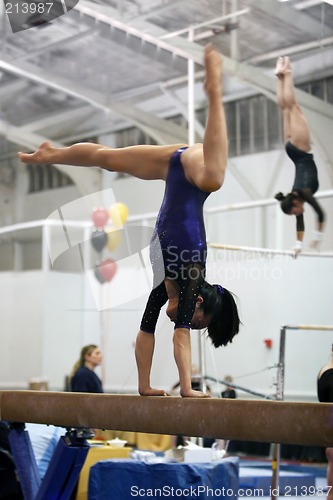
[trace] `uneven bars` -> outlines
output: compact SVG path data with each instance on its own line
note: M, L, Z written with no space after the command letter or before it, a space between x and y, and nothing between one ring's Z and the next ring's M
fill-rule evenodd
M310 330L317 331L315 330L322 331L333 331L333 324L332 326L330 325L327 326L323 325L286 325L281 328L283 328L291 330Z
M285 371L285 356L286 334L287 330L320 331L333 331L333 326L329 325L285 325L280 328L280 337L279 358L278 369L277 373L276 394L276 399L280 401L284 399L284 393Z
M256 396L258 396L264 399L271 400L276 400L275 396L266 395L250 389L237 385L232 382L229 382L224 380L220 380L210 376L205 375L204 378L210 381L229 386L233 388L250 394Z
M223 244L213 243L208 243L208 247L216 249L222 249L232 251L237 251L257 253L268 255L286 255L295 258L295 251L291 250L281 250L265 248L254 247L240 246ZM302 257L318 257L333 258L333 252L301 252L297 258Z
M278 208L278 201L274 198L267 198L269 199L253 200L255 201L243 202L235 203L227 205L223 205L207 208L205 208L205 213L209 214L226 212L251 208L257 208L265 206L276 205ZM315 198L320 199L333 197L333 190L326 190L328 191L323 191L315 193Z

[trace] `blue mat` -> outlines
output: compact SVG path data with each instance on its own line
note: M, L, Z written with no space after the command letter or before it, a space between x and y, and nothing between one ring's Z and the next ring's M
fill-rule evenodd
M271 497L273 493L278 495L293 496L313 496L316 490L316 478L315 474L283 470L280 469L279 476L279 482L278 491L272 492L272 471L270 468L258 467L247 467L241 466L239 470L239 487L244 490L252 490L254 496L267 496Z
M238 492L238 478L239 460L235 458L227 458L222 461L205 464L167 463L147 463L131 460L105 460L97 463L91 469L89 479L88 500L131 500L135 497L145 499L173 497L209 499L214 498L228 498L228 500L237 500Z

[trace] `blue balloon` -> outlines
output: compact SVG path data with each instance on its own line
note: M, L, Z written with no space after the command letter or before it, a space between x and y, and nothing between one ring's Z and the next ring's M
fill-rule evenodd
M97 252L101 252L105 247L107 243L108 239L106 232L101 228L97 228L99 229L94 230L91 235L91 242L94 248Z

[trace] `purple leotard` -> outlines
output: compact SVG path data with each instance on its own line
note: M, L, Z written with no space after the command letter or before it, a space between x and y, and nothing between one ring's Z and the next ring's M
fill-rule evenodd
M154 276L154 288L149 297L141 325L142 330L150 333L154 333L160 310L168 299L164 283L164 277L176 280L180 290L177 316L175 327L190 328L190 324L194 311L197 298L204 279L207 248L203 214L203 205L210 193L201 190L186 179L181 160L181 153L187 148L180 148L170 158L169 167L164 197L158 216L150 247L150 254Z
M177 279L176 272L191 263L198 262L201 266L205 267L207 247L203 215L203 205L210 193L202 191L187 180L181 162L181 153L187 148L182 148L171 155L164 197L157 219L154 232L152 237L150 253L155 279L160 278L161 267L167 276ZM161 266L161 251L163 258L163 265Z

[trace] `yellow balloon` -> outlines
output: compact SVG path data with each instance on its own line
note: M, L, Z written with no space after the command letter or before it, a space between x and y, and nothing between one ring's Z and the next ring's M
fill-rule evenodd
M107 237L108 241L107 242L107 246L108 250L113 251L118 247L121 241L121 235L120 231L116 230L112 230L114 231L108 231L107 233Z
M127 220L128 216L128 208L125 204L121 203L117 203L111 207L109 211L109 216L115 226L120 227L124 225Z

